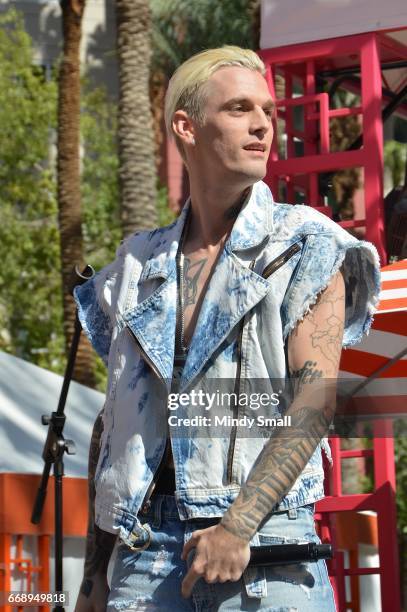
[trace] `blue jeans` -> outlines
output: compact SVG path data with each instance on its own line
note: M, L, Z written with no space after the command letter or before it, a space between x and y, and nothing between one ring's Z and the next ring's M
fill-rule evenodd
M326 568L325 561L268 567L247 568L238 582L207 584L202 578L197 582L189 599L181 598L181 583L187 571L187 564L180 558L184 543L196 529L202 529L217 523L220 519L197 519L185 521L180 521L174 497L156 494L151 501L150 509L139 517L143 524L147 523L151 531L151 542L145 550L136 552L123 543L119 544L112 577L111 589L106 612L134 610L142 611L201 612L228 611L301 612L335 612L334 599ZM260 528L255 543L260 545L302 542L319 542L314 526L313 505L270 515Z

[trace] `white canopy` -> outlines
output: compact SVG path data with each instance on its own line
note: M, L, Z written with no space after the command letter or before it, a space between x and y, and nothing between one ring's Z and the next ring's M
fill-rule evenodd
M403 0L350 0L261 0L261 29L260 48L265 49L361 33L380 30L407 27L407 2ZM406 44L407 36L405 31L391 33L395 38Z
M0 351L0 472L32 473L37 474L42 473L43 468L42 451L48 428L41 424L41 414L50 415L52 411L56 411L63 377ZM75 382L71 382L65 409L66 419L63 438L75 440L76 448L76 455L64 455L65 475L73 477L87 477L88 450L94 421L104 402L104 395Z

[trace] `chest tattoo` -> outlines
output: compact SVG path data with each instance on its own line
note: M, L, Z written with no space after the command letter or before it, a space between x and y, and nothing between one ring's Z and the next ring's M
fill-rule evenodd
M197 299L198 287L199 278L207 261L207 258L202 259L192 263L189 258L185 256L184 263L184 306L195 304Z

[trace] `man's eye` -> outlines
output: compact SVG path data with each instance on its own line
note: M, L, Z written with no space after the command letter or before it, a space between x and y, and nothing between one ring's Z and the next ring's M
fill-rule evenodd
M235 111L243 111L243 107L240 105L236 105L238 106L234 106L230 109L234 112Z

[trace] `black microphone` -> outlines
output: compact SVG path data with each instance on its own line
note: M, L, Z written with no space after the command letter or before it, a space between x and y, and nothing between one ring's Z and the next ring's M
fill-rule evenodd
M329 559L333 557L332 545L328 544L317 544L312 542L303 544L285 544L258 546L250 547L250 557L249 566L267 566L299 563L304 562L314 562L320 559Z

